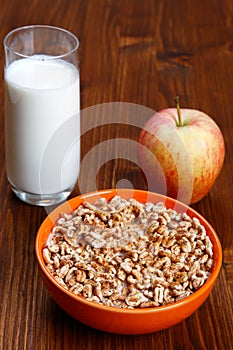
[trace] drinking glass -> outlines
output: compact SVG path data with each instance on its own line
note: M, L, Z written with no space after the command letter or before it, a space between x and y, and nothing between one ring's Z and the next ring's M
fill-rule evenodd
M18 198L30 204L45 206L60 203L68 197L76 184L79 173L80 161L80 95L78 53L79 42L75 35L64 29L43 25L33 25L15 29L5 36L4 40L5 58L4 76L5 80L5 148L7 177L12 189Z

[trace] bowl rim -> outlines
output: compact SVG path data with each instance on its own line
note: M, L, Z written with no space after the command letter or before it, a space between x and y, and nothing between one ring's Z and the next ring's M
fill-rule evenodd
M35 248L34 246L36 260L44 276L57 288L62 292L73 299L89 306L109 312L132 314L136 314L153 313L178 309L184 305L191 303L197 299L202 295L205 295L206 291L211 290L216 280L221 268L222 262L222 247L218 236L215 230L209 222L199 213L191 207L173 198L160 194L144 190L136 189L126 189L128 188L118 189L114 188L112 189L100 190L89 192L76 196L61 204L48 214L41 224L37 232L35 242ZM60 285L49 272L46 267L42 254L42 248L40 251L40 238L45 228L54 224L54 222L58 217L61 212L70 212L79 206L83 201L95 196L104 197L110 195L110 199L115 195L122 195L131 194L141 195L144 197L156 197L157 202L162 201L165 203L168 201L173 204L178 204L178 206L186 211L191 212L192 217L197 217L207 230L211 232L211 241L215 246L215 254L217 255L214 260L215 262L213 270L210 276L202 286L196 291L190 295L179 301L172 303L166 305L146 308L119 308L88 300L80 295L76 295ZM47 235L48 237L50 232L49 231Z

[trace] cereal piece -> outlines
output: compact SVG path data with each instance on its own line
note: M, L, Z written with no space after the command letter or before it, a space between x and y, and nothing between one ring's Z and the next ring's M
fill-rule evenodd
M83 270L77 270L76 273L76 278L77 282L82 283L86 280L87 276L85 271Z
M91 298L93 292L93 288L91 284L85 284L83 287L82 291L82 295L86 298Z
M154 299L155 303L157 306L162 305L164 296L164 287L162 286L157 286L156 288L155 286L154 293Z
M117 273L118 280L119 278L121 281L125 281L126 279L127 274L126 273L122 268L120 268Z
M84 287L83 284L79 283L74 284L71 288L70 286L70 291L77 295L80 295L78 294L82 293Z
M120 265L120 267L126 272L124 273L130 274L132 270L133 264L132 260L128 258L124 260Z
M59 278L64 278L68 272L69 270L69 264L65 264L67 265L63 265L58 271L57 269L57 276L61 277Z
M46 263L49 264L53 264L53 260L51 258L51 253L49 249L48 248L44 248L43 251L43 257Z
M148 298L143 295L144 294L140 292L136 294L132 294L134 293L128 295L125 299L125 301L127 305L132 307L136 307L140 306L140 304L148 301Z

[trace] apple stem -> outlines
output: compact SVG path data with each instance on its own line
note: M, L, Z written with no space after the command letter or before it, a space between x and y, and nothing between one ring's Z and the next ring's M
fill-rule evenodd
M180 109L180 101L179 96L176 96L175 100L176 104L178 118L177 125L179 127L183 125L181 114Z

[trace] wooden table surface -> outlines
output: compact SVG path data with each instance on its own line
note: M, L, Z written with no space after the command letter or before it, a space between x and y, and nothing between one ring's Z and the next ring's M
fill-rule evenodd
M233 349L233 234L232 227L233 157L233 0L42 0L0 0L0 41L13 28L29 24L47 24L65 28L77 35L80 40L79 52L81 80L82 136L82 157L80 178L71 197L90 190L124 186L147 189L134 155L124 149L118 154L113 141L128 140L130 144L137 140L141 124L156 110L174 106L174 97L179 94L182 106L203 110L217 122L223 133L226 145L226 156L222 171L210 193L194 206L215 228L221 241L223 250L223 265L217 282L210 296L197 312L181 323L169 329L152 334L132 336L109 334L88 327L73 319L57 306L43 286L34 257L34 243L37 230L49 209L27 205L17 199L12 193L6 178L4 154L4 84L3 80L4 52L2 46L0 56L1 72L0 91L1 95L0 106L0 159L1 163L0 182L1 209L0 252L0 350L44 349L81 349L86 350L111 349L159 349L210 349ZM124 117L118 120L116 116L111 117L115 107L123 110ZM141 119L135 111L140 111Z

